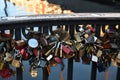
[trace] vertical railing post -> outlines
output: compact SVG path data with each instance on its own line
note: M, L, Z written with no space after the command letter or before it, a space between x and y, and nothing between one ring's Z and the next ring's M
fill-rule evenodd
M96 74L97 69L97 67L96 69L97 65L96 62L92 62L91 75L91 80L96 80L96 75L97 73Z
M48 80L48 72L46 67L44 67L43 70L43 80ZM48 34L48 26L44 26L43 29L43 33Z
M117 76L116 80L120 80L120 68L117 68Z
M73 80L73 58L69 58L71 59L68 59L68 63L67 76L67 80ZM74 26L72 25L70 25L70 32L69 32L71 36L71 40L73 38L74 32Z
M117 71L117 76L116 80L120 80L120 68L118 66ZM120 31L120 26L119 24L118 31L119 33Z
M22 69L20 66L20 68L16 68L16 80L23 80L23 76ZM21 28L17 28L16 30L15 28L15 40L20 40L21 38ZM19 25L18 27L20 27Z
M97 70L97 63L96 62L92 62L91 73L91 80L96 80ZM95 36L100 37L100 25L95 25Z

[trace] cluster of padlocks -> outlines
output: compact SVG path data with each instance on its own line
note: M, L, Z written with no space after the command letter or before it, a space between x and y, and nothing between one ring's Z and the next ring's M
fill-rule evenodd
M106 32L103 38L101 39L96 37L95 34L95 29L92 27L80 27L77 32L72 39L69 33L61 28L58 29L51 32L51 35L46 35L38 31L36 31L28 30L27 39L28 40L17 40L17 41L12 38L13 36L10 34L1 33L0 36L0 76L3 78L8 78L14 75L15 75L15 71L10 68L10 66L17 68L23 67L22 61L29 61L30 69L30 75L33 77L37 77L38 74L37 69L38 68L42 68L47 67L48 72L50 75L50 66L54 66L57 64L63 64L62 58L63 59L68 58L66 59L73 58L76 62L80 62L80 57L81 59L83 64L90 64L91 61L93 61L97 63L97 67L99 72L105 71L111 64L111 62L116 66L120 67L120 33L116 30L110 29L106 30Z

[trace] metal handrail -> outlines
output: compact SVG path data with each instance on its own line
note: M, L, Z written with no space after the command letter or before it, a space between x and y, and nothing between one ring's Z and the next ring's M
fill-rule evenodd
M70 34L72 35L74 34L73 30L75 25L84 24L90 24L98 26L95 28L99 30L96 31L100 31L100 25L110 24L111 25L118 25L116 24L120 25L120 14L118 13L75 13L73 14L51 14L37 15L21 16L2 17L0 19L0 30L12 29L16 29L15 32L15 39L17 40L21 39L21 30L22 28L26 28L26 26L32 27L36 26L40 27L41 26L45 28L43 29L47 29L48 27L46 26L59 25L69 25L70 27ZM72 80L73 76L73 59L69 59L68 62L68 76L67 74L68 80ZM91 74L91 80L96 80L96 65L94 62L92 65L92 70L93 70ZM23 77L20 67L19 69L18 67L17 72L17 80L22 80L21 76L22 77ZM48 80L48 75L46 73L46 69L43 69L43 80ZM117 80L120 80L120 78L118 74L119 74L120 70L118 67ZM47 31L45 30L44 30L45 32Z

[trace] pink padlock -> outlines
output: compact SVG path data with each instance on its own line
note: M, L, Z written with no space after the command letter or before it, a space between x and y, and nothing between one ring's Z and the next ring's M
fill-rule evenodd
M71 52L71 51L67 46L63 45L62 44L62 49L66 54L70 54Z
M63 61L58 57L54 57L54 60L59 64Z

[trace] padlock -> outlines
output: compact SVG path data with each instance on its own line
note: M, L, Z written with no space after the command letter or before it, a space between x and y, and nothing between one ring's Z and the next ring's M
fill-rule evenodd
M1 71L0 69L0 74L2 78L7 78L7 79L11 77L12 75L11 74L12 70L8 67L3 68Z
M34 38L32 38L28 40L28 46L32 48L37 48L39 44L38 40Z
M11 39L10 42L11 48L14 48L15 46L15 40Z
M34 67L39 67L40 63L40 60L39 56L34 57L32 60L31 58L31 63L29 64L36 66Z
M11 50L11 46L10 41L6 41L5 46L8 52L9 51Z
M86 45L85 50L87 53L91 53L90 50L90 46L87 46Z
M27 50L29 49L22 49L21 48L20 53L22 57L22 60L29 60L31 57L31 53L28 53Z
M94 36L89 36L87 39L87 43L91 43L91 44L95 43L95 41Z
M59 41L57 37L53 35L50 35L47 39L49 43Z
M71 49L67 46L69 45L63 45L62 43L62 49L66 54L70 54L71 53Z
M13 60L13 56L8 52L6 52L5 55L4 60L8 62L12 61Z
M81 39L79 31L78 33L74 35L74 37L77 42L81 42Z
M0 44L0 53L5 53L7 49L6 50L5 44L6 43L2 42Z
M89 37L89 35L85 33L84 36L85 39L88 39Z
M119 50L117 57L117 59L120 59L120 52Z
M13 35L11 34L4 33L0 35L3 37L8 38L12 38Z
M112 46L108 43L109 44L104 44L103 47L105 49L110 49Z
M3 55L5 54L1 55L3 54L0 54L0 62L4 61L3 60Z
M102 51L100 50L98 50L96 54L97 57L101 57L102 55Z
M20 40L16 41L16 46L25 46L26 44L25 40Z
M85 47L81 48L80 48L79 52L79 56L82 57L84 55L85 51Z
M38 76L38 72L34 67L33 65L30 69L30 73L31 77L37 77Z
M82 57L82 63L85 64L90 64L91 60L91 54L86 52L86 50L84 54Z
M86 27L91 31L89 32L93 33L95 32L95 28L88 26L90 27Z
M98 61L98 57L94 55L92 55L92 60L91 58L92 61L97 63Z
M115 60L117 64L120 63L120 51L117 55L116 59Z
M71 40L72 45L70 46L71 52L77 52L76 44L75 41Z
M4 62L2 62L4 61L0 62L0 69L1 71L4 67Z
M77 50L75 41L72 41L71 39L72 45L70 46L72 50L73 55L74 53L75 55L74 57L75 61L76 62L80 62L80 58L78 50Z
M47 46L48 44L47 40L44 38L40 38L40 42L42 46Z
M14 57L12 61L11 65L17 68L19 68L21 65L21 59L22 57L19 51L15 54L14 53Z
M69 33L65 31L64 30L60 36L60 41L65 41L70 40L71 37Z
M54 60L59 64L63 61L58 57L54 57Z

